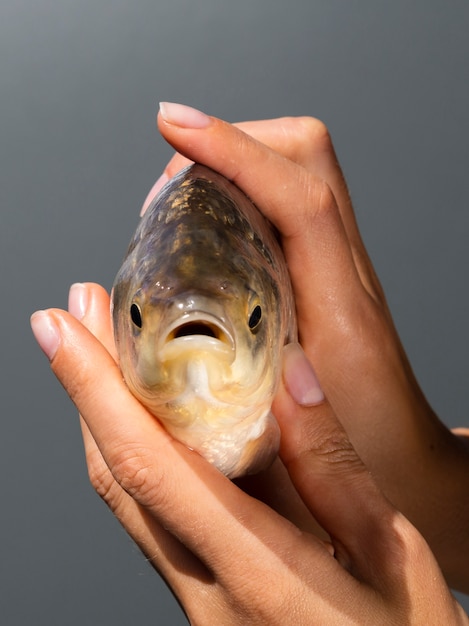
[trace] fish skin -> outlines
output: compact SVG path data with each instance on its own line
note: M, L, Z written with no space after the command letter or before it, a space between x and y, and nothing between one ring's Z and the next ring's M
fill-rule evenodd
M185 169L166 184L141 219L113 285L111 303L115 340L122 372L129 389L158 419L174 437L198 452L230 478L259 471L269 466L277 454L280 436L278 425L270 410L280 380L283 346L297 338L294 302L286 263L273 228L241 190L219 174L198 163Z

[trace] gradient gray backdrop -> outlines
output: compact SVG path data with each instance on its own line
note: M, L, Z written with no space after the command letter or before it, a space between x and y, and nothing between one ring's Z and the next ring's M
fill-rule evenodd
M29 313L38 308L66 305L68 286L75 281L97 281L109 287L137 221L140 204L172 153L154 129L159 99L184 102L229 120L308 114L322 118L329 126L350 185L363 234L385 288L402 338L424 390L443 419L450 425L467 424L468 329L469 307L467 272L469 220L469 5L468 1L406 0L235 0L2 0L0 7L0 117L1 405L1 488L0 621L6 625L84 625L185 624L185 619L175 600L88 485L76 412L50 371L29 330Z

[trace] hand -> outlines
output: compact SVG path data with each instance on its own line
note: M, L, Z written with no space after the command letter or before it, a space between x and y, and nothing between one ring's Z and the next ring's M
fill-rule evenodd
M398 337L382 290L360 236L347 188L327 130L321 122L310 118L294 118L239 124L242 130L184 107L173 107L157 120L161 133L179 153L169 164L160 185L191 159L213 168L231 179L247 193L279 230L294 286L302 345L315 368L327 396L356 449L386 495L419 529L429 542L451 584L469 592L469 501L466 487L469 477L469 448L441 424L426 401L416 381ZM260 482L256 492L280 510L287 515L292 497L282 498L286 481L281 468L275 468L283 476L281 488L277 489L271 473L248 482ZM298 524L303 514L298 502L293 516Z
M274 407L282 432L281 457L296 489L310 512L316 517L331 536L330 545L303 531L261 502L246 494L195 453L171 438L126 388L115 359L108 296L100 286L88 284L73 287L69 307L74 316L58 310L37 313L31 321L38 341L51 360L52 367L82 415L83 433L91 482L152 563L161 572L181 602L192 624L339 624L348 623L365 624L411 623L468 624L466 617L449 592L429 548L416 530L380 493L326 400L316 407L303 406L306 391L317 382L301 349L295 345L286 348L283 382Z

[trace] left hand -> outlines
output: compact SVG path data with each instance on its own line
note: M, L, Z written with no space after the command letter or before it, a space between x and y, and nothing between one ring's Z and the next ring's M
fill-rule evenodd
M50 310L33 316L33 329L54 370L83 417L83 433L91 483L173 590L193 624L343 624L468 624L466 616L449 592L428 545L410 523L382 496L326 401L315 407L300 406L301 388L314 383L312 371L300 349L290 350L285 360L283 383L274 407L282 430L281 456L297 492L312 515L316 517L332 537L332 548L241 490L198 455L171 438L127 389L115 360L108 296L101 287L89 284L74 289L70 309L82 322L62 310Z

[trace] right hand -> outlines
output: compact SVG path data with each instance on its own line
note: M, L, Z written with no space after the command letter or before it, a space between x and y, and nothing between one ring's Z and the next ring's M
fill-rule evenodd
M382 289L361 238L346 185L327 129L320 121L310 118L288 118L238 124L238 129L213 117L205 128L193 128L164 119L160 114L158 122L161 134L178 152L164 172L168 178L191 160L207 165L232 180L252 198L258 207L279 230L293 283L302 345L317 371L322 387L357 451L386 495L419 529L429 542L451 584L469 591L469 500L466 495L469 476L469 449L440 422L423 396L400 342ZM250 482L264 486L269 477L259 477Z

